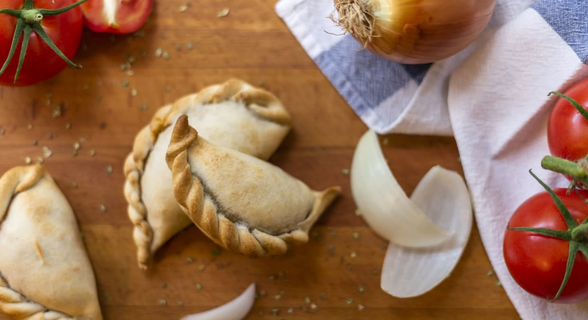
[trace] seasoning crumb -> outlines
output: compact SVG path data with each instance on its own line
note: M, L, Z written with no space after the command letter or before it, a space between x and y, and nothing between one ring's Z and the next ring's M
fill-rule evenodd
M31 164L32 163L32 159L31 158L27 156L25 159L25 163L27 164Z
M356 216L361 216L361 211L358 209L356 209L355 212Z
M44 161L43 157L38 157L37 159L37 163L40 164L42 164Z
M200 265L198 269L200 270L198 271L204 271L205 270L205 266L204 265Z
M311 311L316 311L318 308L318 306L314 303L313 302L310 306Z
M113 167L110 165L109 165L106 170L107 170L107 173L110 174L113 172Z
M167 92L171 92L171 88L168 84L165 88L166 93Z
M181 6L180 6L179 10L180 12L184 12L188 10L187 9L191 6L190 3L187 3L185 4Z
M163 51L162 55L161 56L163 59L168 60L170 59L170 55L167 51Z
M274 296L274 299L277 300L281 300L285 293L284 291L281 291L279 294Z
M102 86L102 81L100 80L97 81L97 86Z
M362 293L366 290L365 289L363 285L359 285L358 290L358 292Z
M157 57L161 57L163 53L163 49L161 48L157 48L155 51L155 56Z
M349 305L353 303L353 299L351 298L347 298L345 302L348 306Z
M46 138L50 140L53 139L53 135L50 133L49 132L46 136Z
M119 67L120 70L122 71L126 71L128 67L128 64L126 63L122 63Z
M187 257L186 260L187 263L193 263L194 262L192 258L191 257Z
M387 146L389 143L389 139L388 138L384 138L382 142L384 146Z
M133 88L131 91L131 95L132 97L136 97L138 94L137 90Z
M325 293L323 293L320 295L320 299L322 300L326 300L327 297Z
M80 143L76 142L75 142L73 146L74 150L79 150L80 148Z
M266 292L265 290L261 290L260 292L259 290L259 296L261 297L265 297L267 293Z
M139 107L141 111L144 111L148 109L148 105L147 104L143 104Z
M192 42L188 42L190 43L187 43L186 47L188 50L192 50L194 47L193 43Z
M128 87L129 83L129 81L125 80L123 80L121 84L123 88L124 88Z
M220 255L221 251L218 247L216 248L212 251L212 255L215 256L215 257Z
M76 157L78 154L78 150L74 149L72 152L72 157Z
M36 139L33 140L33 145L37 145L38 144L38 140Z
M356 258L357 256L356 252L352 252L350 255L351 258Z
M331 244L328 248L328 251L330 255L334 255L335 249L336 248L332 245Z
M352 235L354 239L359 239L360 235L358 232L354 232Z
M363 311L365 308L363 305L359 304L358 305L358 309L359 311Z
M201 283L197 283L196 285L196 289L198 290L202 290L203 289L203 285Z
M489 270L486 275L486 276L490 277L495 275L495 272L493 270Z
M125 74L128 76L134 76L135 72L131 69L130 69L128 70L127 70Z
M184 302L183 301L179 301L177 302L178 306L184 306Z
M96 99L97 102L102 102L103 99L102 96L98 96Z
M100 128L101 129L105 129L107 125L106 124L105 122L102 122L99 124Z
M66 131L67 130L71 129L71 123L66 123L65 126Z
M310 304L311 303L311 299L308 295L306 298L305 296L305 300L304 298L306 304Z
M90 84L84 84L83 89L84 90L88 90L90 86L88 85Z
M349 175L350 171L349 169L342 169L342 174L345 175Z
M498 279L495 283L495 286L500 287L503 285L501 283Z
M86 139L82 137L80 137L79 140L80 143L82 143L86 142Z
M180 45L176 45L176 51L178 51L178 52L182 50L182 46Z
M269 280L273 281L276 280L276 275L271 275L269 278Z
M34 127L33 126L32 124L28 124L27 127L28 130L30 130Z
M76 182L72 182L71 185L71 187L75 189L76 187L77 189L78 185Z
M280 310L278 309L272 309L272 315L277 316L280 314Z
M229 8L225 8L223 9L217 13L217 17L220 18L225 17L229 15L230 10Z
M163 289L166 289L167 287L167 283L163 283L162 286Z
M290 314L294 313L294 308L290 308L286 311Z
M380 247L382 250L386 250L388 246L389 245L385 243L380 246Z
M160 299L159 302L159 304L163 306L167 305L167 301L164 299Z
M100 206L100 211L104 213L105 211L106 213L106 208L102 203Z
M43 146L43 156L45 159L49 158L52 154L52 152L47 146Z

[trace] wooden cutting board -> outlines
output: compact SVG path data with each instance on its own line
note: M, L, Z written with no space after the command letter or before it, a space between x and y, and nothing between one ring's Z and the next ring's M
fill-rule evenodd
M96 275L101 305L106 320L173 319L212 308L232 300L254 281L261 295L247 319L519 319L495 276L487 276L490 266L476 228L461 261L451 276L437 288L421 297L410 299L396 299L384 293L379 285L386 242L374 234L357 215L350 193L349 178L341 170L349 168L356 143L366 128L308 57L274 11L275 0L161 0L157 3L149 22L139 34L124 36L84 33L83 45L75 61L85 66L81 71L69 69L47 83L27 88L0 87L0 129L1 171L23 164L27 155L35 161L45 145L54 153L45 163L75 210ZM343 189L342 195L324 215L313 230L308 245L295 248L286 256L263 259L252 259L220 250L193 226L173 239L159 253L148 272L138 269L123 192L123 162L139 129L146 125L157 108L205 86L222 82L233 76L266 88L280 97L294 118L293 129L271 161L317 190L339 184ZM384 152L401 186L410 194L424 174L433 166L438 164L462 173L455 141L449 138L390 135ZM130 75L120 69L132 56L136 58ZM169 52L169 59L155 57L158 49ZM219 19L216 14L226 8L230 9L228 16ZM82 145L76 157L71 156L77 141ZM192 5L184 12L179 11L187 2ZM62 106L61 115L55 114L57 104Z

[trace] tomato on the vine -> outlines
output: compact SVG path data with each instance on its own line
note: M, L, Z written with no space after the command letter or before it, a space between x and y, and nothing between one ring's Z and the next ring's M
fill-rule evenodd
M588 205L585 201L588 197L588 191L580 190L574 191L568 194L566 189L555 189L553 191L567 209L569 221L554 200L553 196L548 191L539 193L528 199L518 207L512 216L506 231L503 246L503 252L506 264L514 280L526 291L538 297L553 301L559 290L563 288L556 302L565 303L571 303L588 299L588 260L586 256L588 239L585 232L588 225L582 224L588 217ZM565 239L543 234L541 230L534 230L534 228L548 229L554 231ZM564 282L568 263L572 263L568 280ZM527 228L532 228L526 231L520 230ZM575 228L576 232L568 231ZM570 224L575 227L569 229Z
M0 76L0 85L21 86L34 84L51 78L60 72L68 65L77 66L70 60L75 56L80 43L83 25L81 10L77 6L85 1L77 3L73 0L0 0L0 65L4 65L7 60L11 58ZM23 58L22 45L28 37L28 45ZM15 32L19 33L18 43L13 44ZM23 63L19 71L18 69L19 63ZM14 79L18 72L18 80ZM9 57L12 50L13 56Z
M573 161L581 159L588 155L588 121L570 102L563 98L559 98L551 112L548 122L548 142L550 151L553 156ZM588 78L579 82L565 92L565 95L575 100L586 110L588 110Z
M82 5L82 9L86 26L91 30L97 32L103 32L117 34L127 34L137 31L146 21L152 10L152 0L93 0Z

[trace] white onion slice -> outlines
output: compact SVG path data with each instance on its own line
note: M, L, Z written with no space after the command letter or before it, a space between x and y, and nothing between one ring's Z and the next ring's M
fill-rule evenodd
M255 284L251 284L241 295L230 302L226 304L211 310L196 314L189 315L182 318L181 320L240 320L246 317L252 308L255 301Z
M390 243L384 261L381 280L381 286L383 290L393 296L402 298L413 297L426 293L446 279L457 264L468 241L472 227L473 219L472 208L467 188L461 176L455 172L436 166L429 171L421 181L413 193L411 199L432 221L445 230L451 230L454 234L450 240L435 247L427 248L404 248Z
M437 245L449 239L451 235L432 222L406 195L390 171L379 144L378 138L374 131L369 130L360 140L356 148L351 169L351 188L353 197L357 206L366 222L377 234L398 245L415 248Z

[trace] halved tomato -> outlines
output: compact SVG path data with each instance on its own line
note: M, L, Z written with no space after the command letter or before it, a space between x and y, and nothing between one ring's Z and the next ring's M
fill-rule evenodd
M98 32L102 32L116 34L127 34L137 31L146 21L152 10L153 0L91 0L81 6L86 26L93 31Z

